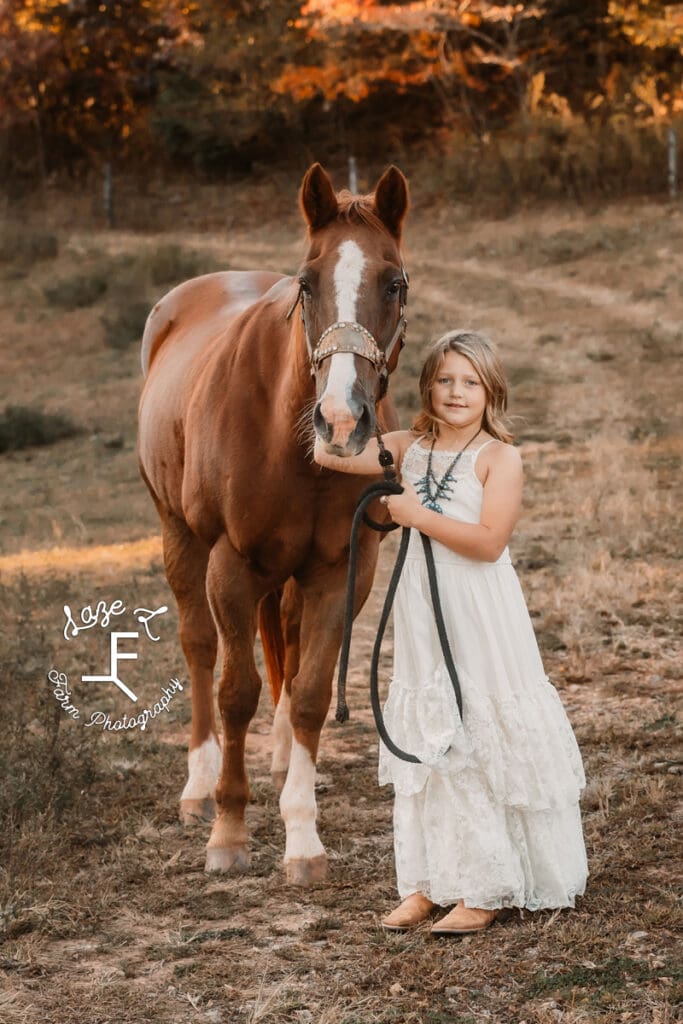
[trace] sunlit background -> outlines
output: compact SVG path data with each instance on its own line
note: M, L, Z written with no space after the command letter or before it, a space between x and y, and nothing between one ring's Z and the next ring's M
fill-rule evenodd
M579 197L667 191L668 129L677 127L683 112L683 4L597 0L498 5L475 0L372 3L367 0L229 0L145 0L99 3L89 0L5 0L0 11L0 175L9 190L19 194L61 180L81 180L95 174L177 177L188 173L211 182L305 166L312 156L342 166L352 157L365 167L389 159L409 161L409 171L439 159L439 183L456 195L485 194L504 188L516 200L530 195Z

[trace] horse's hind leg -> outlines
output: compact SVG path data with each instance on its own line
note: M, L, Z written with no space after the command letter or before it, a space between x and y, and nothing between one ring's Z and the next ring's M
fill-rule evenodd
M213 692L213 675L217 653L217 633L206 596L206 574L209 550L189 529L183 521L166 513L162 517L164 562L167 578L176 598L179 612L179 633L191 680L192 723L188 757L188 779L181 796L180 816L185 825L199 820L212 820L215 812L214 794L221 763L221 750L217 739Z
M303 605L302 596L296 581L292 578L286 582L281 600L280 608L285 647L284 676L283 685L273 721L272 734L275 741L271 763L271 777L276 791L281 792L286 779L292 744L292 731L290 717L290 705L291 683L298 671L299 663L300 630Z
M255 665L253 648L256 633L258 602L273 587L253 574L245 560L231 546L224 534L212 549L207 574L207 590L212 611L220 633L223 662L218 697L224 736L222 769L216 792L217 814L207 847L206 871L242 870L249 866L247 833L244 815L249 793L245 764L245 743L248 726L257 708L261 682Z

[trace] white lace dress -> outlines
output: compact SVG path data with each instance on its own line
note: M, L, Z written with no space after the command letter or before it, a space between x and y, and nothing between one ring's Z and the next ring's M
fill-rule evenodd
M395 786L394 835L398 890L402 898L417 890L443 906L463 899L466 906L485 908L524 907L531 910L574 906L575 897L583 893L588 872L578 800L585 781L580 752L559 696L546 676L521 587L507 549L494 564L468 559L432 540L443 613L463 696L463 722L443 660L430 599L426 566L419 534L412 530L407 557L394 605L394 671L384 712L388 733L398 747L419 757L423 765L398 760L380 743L379 782ZM473 469L481 447L465 451L456 469L451 494L439 500L445 516L478 524L484 490ZM406 452L402 469L403 478L415 485L425 474L429 452L418 439ZM433 471L439 481L455 453L434 452Z

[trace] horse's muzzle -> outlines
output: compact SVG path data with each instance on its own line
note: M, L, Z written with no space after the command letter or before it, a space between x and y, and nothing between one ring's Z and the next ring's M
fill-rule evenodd
M313 415L313 423L316 433L338 456L345 457L356 455L362 451L373 434L375 426L375 411L367 401L358 402L358 415L354 416L355 409L337 410L326 410L329 418L324 415L322 401L316 404Z

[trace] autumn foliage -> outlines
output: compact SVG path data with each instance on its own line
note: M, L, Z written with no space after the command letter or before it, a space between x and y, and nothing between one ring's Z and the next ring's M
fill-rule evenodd
M624 122L657 132L683 116L683 3L545 0L527 4L498 4L467 0L416 0L392 3L361 0L56 0L6 0L0 11L0 173L5 181L32 183L63 172L76 176L112 160L118 167L191 169L209 178L247 172L260 165L378 154L397 159L417 145L438 154L459 138L486 144L508 131L528 139L540 126L561 140L573 124L616 132Z

